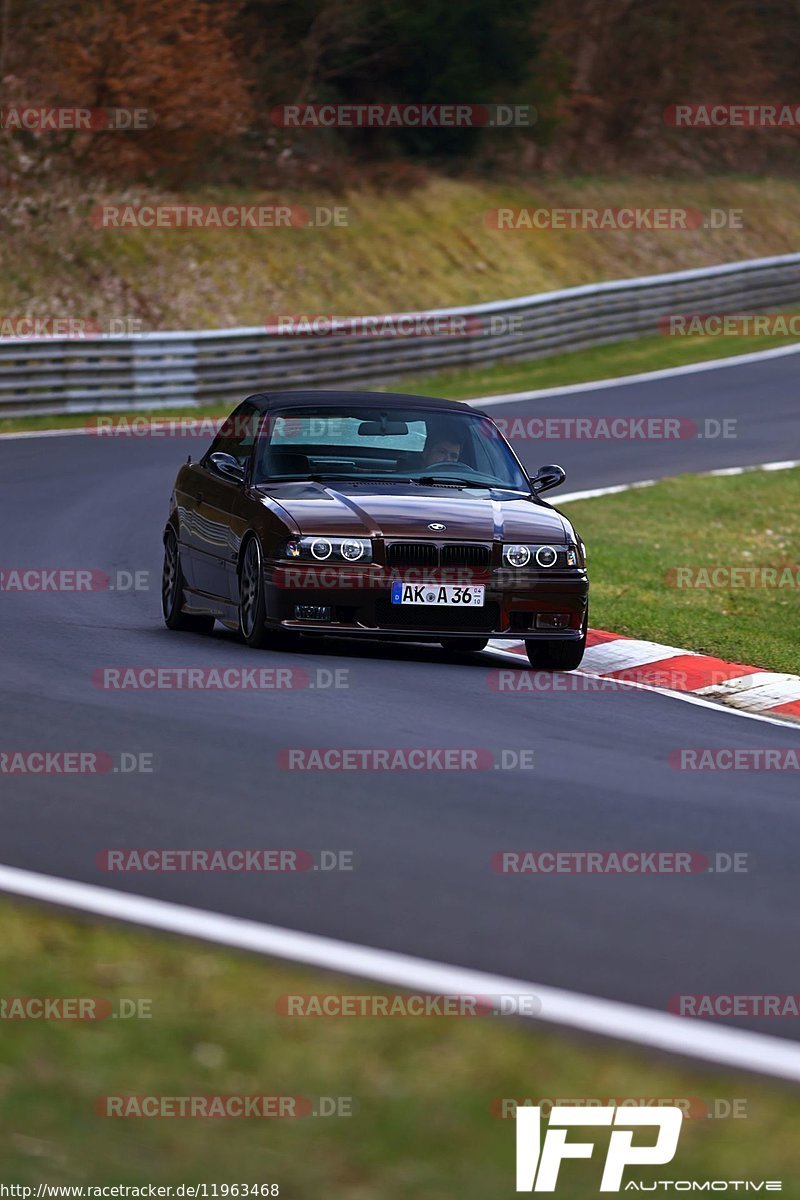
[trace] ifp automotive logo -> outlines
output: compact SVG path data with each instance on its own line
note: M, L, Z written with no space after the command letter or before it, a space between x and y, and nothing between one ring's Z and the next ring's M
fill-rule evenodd
M676 1155L684 1111L680 1105L659 1103L657 1107L618 1105L553 1105L550 1109L549 1126L543 1140L541 1133L542 1107L516 1104L516 1192L555 1192L561 1165L565 1159L591 1159L595 1148L591 1141L566 1141L570 1126L612 1127L599 1188L599 1192L657 1191L694 1192L782 1191L782 1180L716 1179L699 1181L686 1179L661 1179L651 1182L623 1178L626 1167L663 1165L671 1162ZM647 1126L656 1127L657 1133L653 1143L651 1131L643 1137L644 1144L633 1145L636 1131Z
M567 1142L567 1131L570 1126L613 1126L599 1190L604 1193L621 1191L625 1166L661 1165L671 1162L677 1150L683 1116L682 1108L666 1105L657 1109L608 1106L588 1108L576 1106L553 1106L550 1112L549 1125L543 1141L541 1134L541 1109L537 1107L519 1107L516 1114L516 1192L555 1192L561 1163L565 1159L591 1158L594 1150L592 1142ZM633 1146L634 1130L643 1126L657 1126L658 1133L654 1145Z

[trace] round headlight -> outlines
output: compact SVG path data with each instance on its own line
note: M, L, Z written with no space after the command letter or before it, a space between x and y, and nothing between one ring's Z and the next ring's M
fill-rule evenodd
M310 546L310 550L313 557L318 560L325 560L330 557L332 550L332 546L331 542L325 539L315 539Z
M355 540L350 540L341 542L340 550L342 557L349 561L357 561L363 556L365 548L363 543Z
M557 560L557 553L553 547L549 546L540 546L536 552L536 561L539 566L547 568L553 566Z
M529 562L531 555L530 550L527 546L521 545L513 545L507 547L505 552L506 560L512 565L516 567L523 567Z

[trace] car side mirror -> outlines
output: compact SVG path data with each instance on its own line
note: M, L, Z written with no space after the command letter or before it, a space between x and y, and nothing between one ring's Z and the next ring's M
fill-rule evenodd
M244 482L245 471L244 467L230 454L223 452L216 452L211 454L209 460L215 470L225 477L238 482Z
M530 477L530 483L534 493L538 494L562 485L566 478L566 473L562 467L556 464L549 464L541 467L534 476Z

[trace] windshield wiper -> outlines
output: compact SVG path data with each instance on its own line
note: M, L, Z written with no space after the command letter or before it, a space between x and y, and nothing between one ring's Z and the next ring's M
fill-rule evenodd
M488 483L456 478L449 476L425 475L419 477L418 482L423 485L448 485L456 487L468 487L484 489L491 487L503 486L496 483Z
M314 473L305 475L277 476L262 481L258 486L263 486L269 483L296 482L308 482L323 483L327 481L337 481L378 483L409 483L418 484L417 480L405 477L391 476L381 476L326 474Z
M323 483L333 481L397 484L411 484L415 486L451 486L455 488L468 488L484 490L493 489L521 492L525 489L494 481L488 483L448 476L426 475L416 478L396 476L369 476L313 473L313 474L278 476L261 481L256 486L263 487L273 483L296 482L306 482Z
M256 486L259 487L267 486L268 484L290 482L320 482L322 477L318 475L302 474L304 475L297 474L293 475L287 475L273 476L260 480Z
M323 482L326 480L337 480L350 482L385 483L416 483L411 478L391 475L374 475L374 476L358 474L345 475L333 474L328 474L321 476L314 476L315 479Z

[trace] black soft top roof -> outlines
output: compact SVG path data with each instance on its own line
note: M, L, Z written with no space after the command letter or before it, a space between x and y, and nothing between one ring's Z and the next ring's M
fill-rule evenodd
M466 412L483 416L487 414L462 402L440 398L398 393L351 391L310 390L272 391L253 394L245 402L254 404L259 410L264 412L285 407L331 407L358 403L370 408L390 410L394 408L417 408L423 410Z

